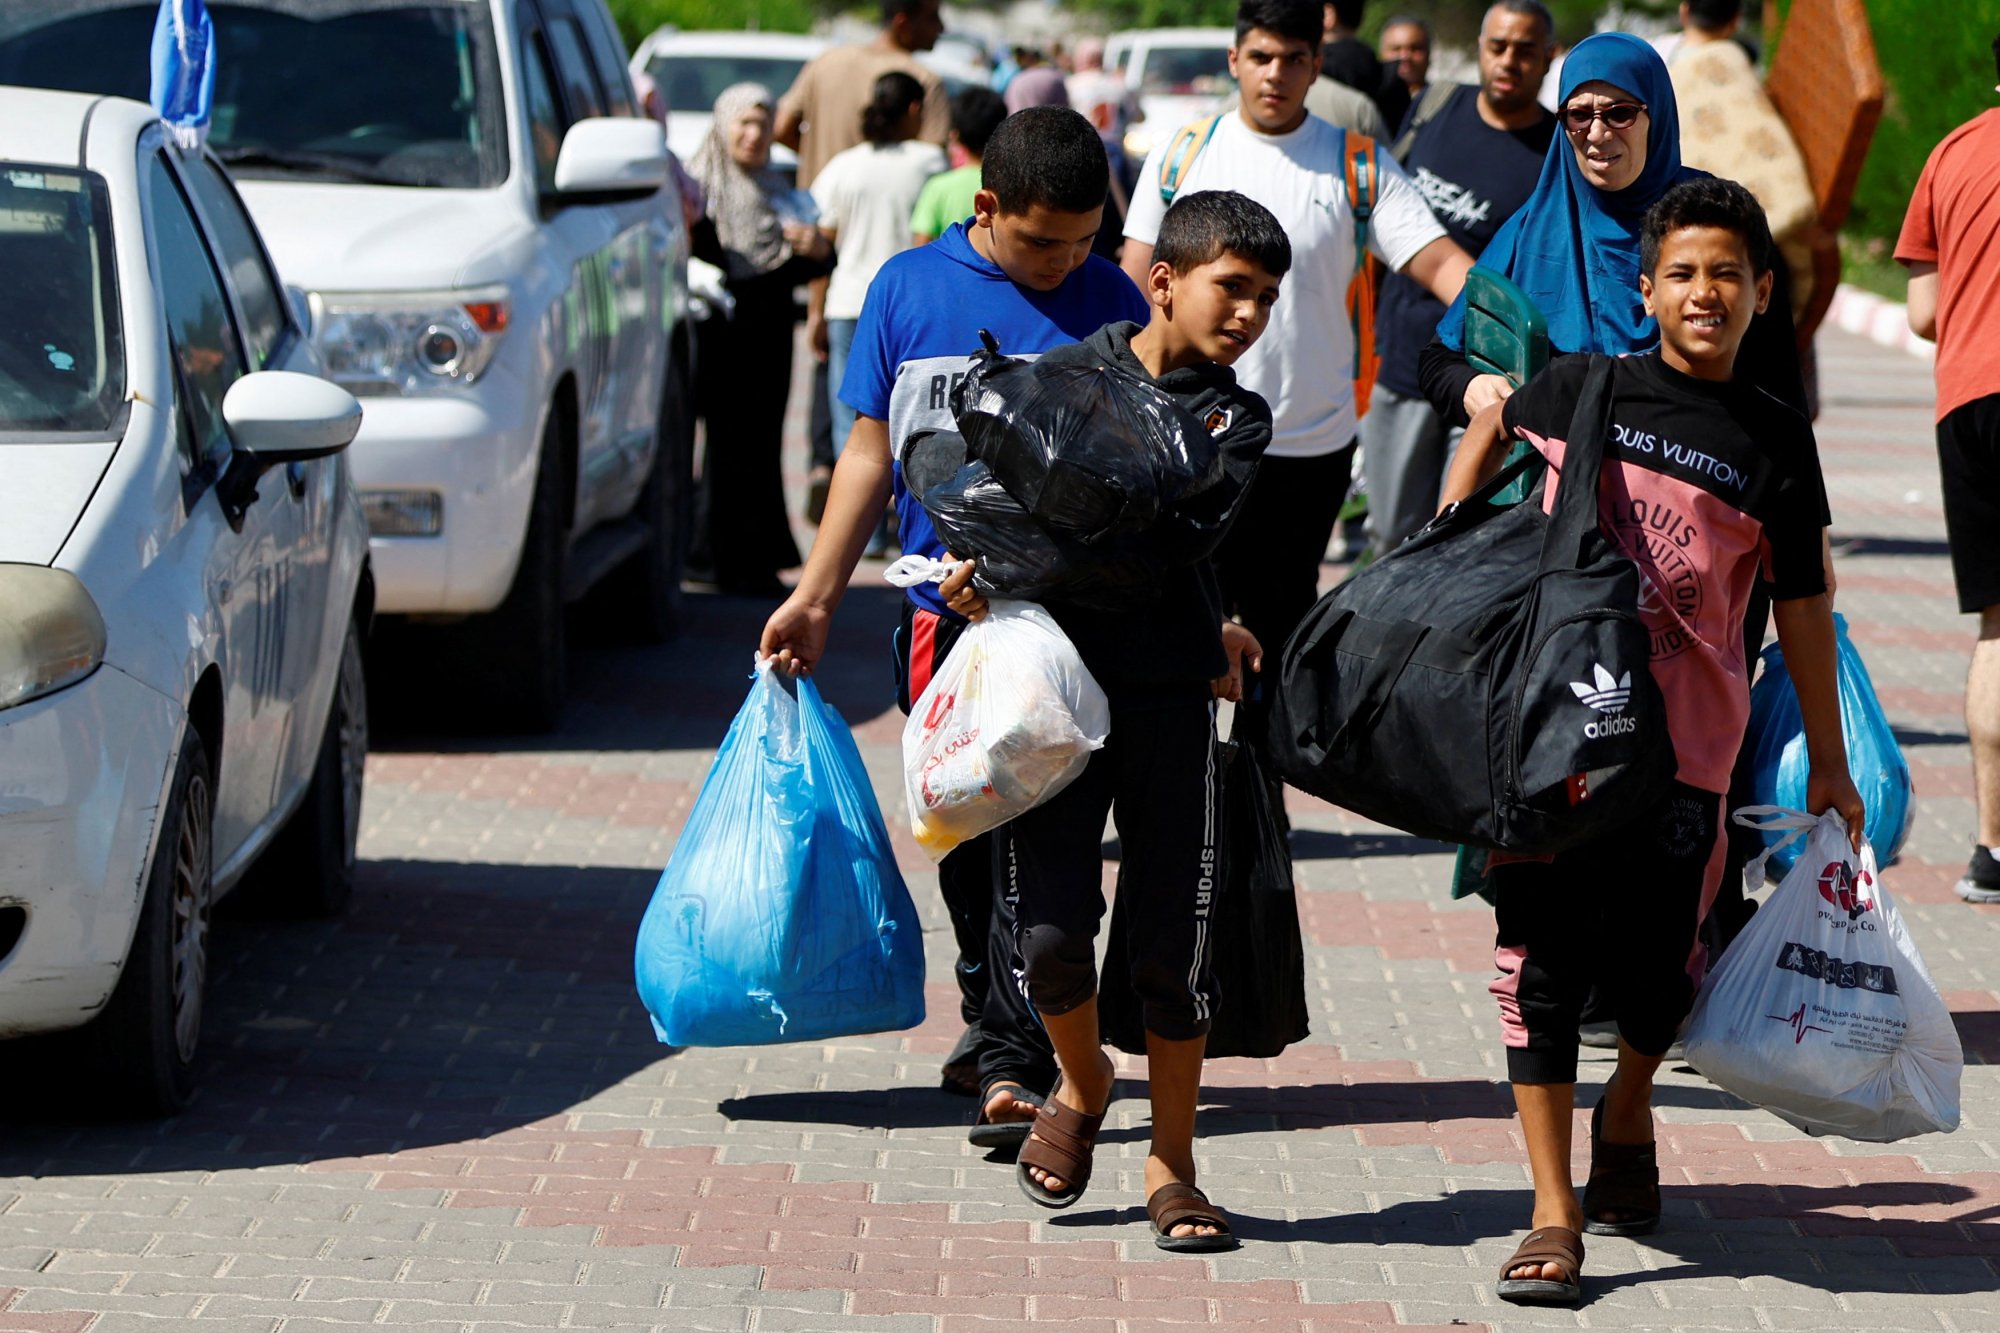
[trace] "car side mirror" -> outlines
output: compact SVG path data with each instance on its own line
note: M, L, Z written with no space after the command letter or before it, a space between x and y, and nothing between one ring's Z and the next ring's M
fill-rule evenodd
M642 197L655 192L667 180L670 168L663 127L656 121L634 117L599 117L576 122L565 135L558 156L553 182L557 194L569 200L579 195Z
M258 498L257 481L269 469L324 458L344 450L357 434L363 413L359 402L347 390L317 376L285 371L262 371L243 375L225 393L221 412L232 443L232 457L216 485L216 496L232 529L241 532L249 508Z
M252 454L260 466L268 467L323 458L346 449L358 432L362 416L361 404L347 390L316 376L286 371L260 371L241 376L226 392L222 406L223 418L236 449Z

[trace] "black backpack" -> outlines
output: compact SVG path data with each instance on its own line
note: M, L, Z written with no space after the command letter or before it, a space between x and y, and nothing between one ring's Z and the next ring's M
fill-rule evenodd
M1611 358L1594 357L1571 428L1552 515L1533 499L1502 509L1490 500L1513 481L1546 467L1538 452L1517 461L1391 552L1323 597L1286 643L1269 733L1273 762L1286 781L1365 817L1426 837L1534 856L1558 852L1625 823L1655 803L1677 771L1663 700L1648 667L1649 637L1638 616L1640 573L1598 527L1598 480L1610 415Z

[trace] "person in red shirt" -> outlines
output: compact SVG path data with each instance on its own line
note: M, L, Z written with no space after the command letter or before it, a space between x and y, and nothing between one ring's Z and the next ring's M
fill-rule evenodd
M1914 333L1936 342L1937 433L1947 534L1960 610L1981 618L1967 683L1965 712L1973 759L1977 834L1969 868L1956 887L1960 897L1975 903L2000 903L2000 108L1993 108L1954 130L1933 150L1918 181L1894 254L1909 269L1908 318ZM1996 71L2000 72L1999 36L1994 43Z

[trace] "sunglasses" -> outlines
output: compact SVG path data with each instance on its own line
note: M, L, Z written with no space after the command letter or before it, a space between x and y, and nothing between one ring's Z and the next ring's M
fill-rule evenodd
M1629 130L1636 124L1639 116L1648 110L1645 105L1634 102L1616 102L1601 108L1578 105L1566 106L1561 113L1566 131L1572 135L1588 134L1594 120L1601 119L1609 129L1616 131Z

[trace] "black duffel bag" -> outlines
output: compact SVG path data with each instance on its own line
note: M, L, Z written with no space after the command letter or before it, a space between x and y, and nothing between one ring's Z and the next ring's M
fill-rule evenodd
M1532 499L1503 509L1490 500L1516 479L1546 469L1539 453L1520 459L1391 552L1323 597L1286 642L1268 738L1275 767L1291 784L1368 818L1429 838L1530 855L1556 853L1625 823L1655 803L1677 771L1664 705L1648 666L1649 636L1638 615L1641 575L1598 526L1599 475L1610 418L1611 359L1595 357L1572 423L1552 515Z

